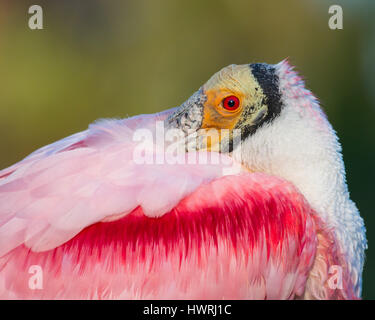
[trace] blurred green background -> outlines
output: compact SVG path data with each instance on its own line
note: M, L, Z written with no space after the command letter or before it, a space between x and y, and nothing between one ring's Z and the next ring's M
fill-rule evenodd
M363 283L363 298L375 299L375 260L374 237L375 217L372 212L374 196L375 116L375 0L326 1L322 0L252 1L227 0L205 1L158 1L154 0L120 1L88 0L10 1L0 0L0 169L13 164L37 148L85 128L95 119L105 117L124 117L141 113L151 113L179 105L214 73L226 65L259 62L275 63L288 57L305 78L307 85L319 98L342 143L349 187L353 199L357 204L366 223L369 245ZM44 30L30 30L28 26L28 7L33 4L40 4L44 11ZM341 4L344 14L344 30L330 30L328 26L328 7L333 4Z

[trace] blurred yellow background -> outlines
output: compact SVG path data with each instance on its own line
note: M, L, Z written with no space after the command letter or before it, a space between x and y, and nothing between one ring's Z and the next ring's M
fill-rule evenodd
M90 122L102 117L123 117L143 113L152 113L181 104L215 72L226 65L256 62L276 63L288 57L304 77L309 88L316 94L341 140L347 171L349 189L365 220L369 245L363 283L364 298L375 298L375 249L373 249L375 218L372 202L374 198L375 116L375 0L337 0L333 1L315 0L254 1L226 0L207 1L145 0L138 1L109 0L88 0L10 1L0 0L0 169L13 164L37 148L86 128ZM44 12L44 30L30 30L28 26L28 7L33 4L40 4ZM333 4L341 5L344 12L344 30L330 30L328 26L328 7Z

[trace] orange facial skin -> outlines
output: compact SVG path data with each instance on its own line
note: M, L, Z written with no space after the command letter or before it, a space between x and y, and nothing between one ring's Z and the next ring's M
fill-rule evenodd
M204 115L203 120L202 129L212 128L221 129L228 129L232 130L238 121L241 115L243 108L243 94L239 92L232 92L224 90L223 91L215 90L208 90L205 92L207 99L204 105ZM236 110L230 111L224 108L222 104L223 100L227 97L232 95L238 97L240 101L240 106Z

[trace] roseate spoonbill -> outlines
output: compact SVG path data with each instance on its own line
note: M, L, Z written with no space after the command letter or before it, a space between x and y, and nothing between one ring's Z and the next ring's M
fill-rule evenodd
M154 115L143 115L121 120L102 120L91 125L88 130L41 148L18 163L0 172L0 297L27 299L250 299L353 299L361 298L361 281L366 241L364 224L355 205L350 199L346 183L340 144L335 133L315 98L286 60L274 65L259 63L247 65L230 65L212 76L195 94L179 107ZM167 153L155 139L157 122L172 130L181 129L184 137L177 141L188 141L195 132L198 141L193 148L185 148L174 163L160 161ZM209 157L218 156L219 162L181 161L192 155L200 156L206 150ZM226 129L227 134L207 137L210 129ZM241 166L238 172L225 171L237 164ZM152 155L143 162L137 159L148 152ZM140 153L140 143L145 149Z

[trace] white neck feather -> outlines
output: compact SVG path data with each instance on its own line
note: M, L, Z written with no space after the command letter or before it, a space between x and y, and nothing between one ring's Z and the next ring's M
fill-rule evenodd
M350 199L345 176L345 170L341 152L341 146L333 129L320 108L316 99L304 86L303 82L286 62L284 61L275 66L280 79L280 89L284 106L280 114L269 124L264 125L245 140L242 146L242 160L251 169L281 177L293 183L302 193L315 211L328 227L333 229L341 251L346 257L353 280L357 287L357 292L360 296L361 288L361 281L364 258L364 251L367 246L363 221L356 206Z

